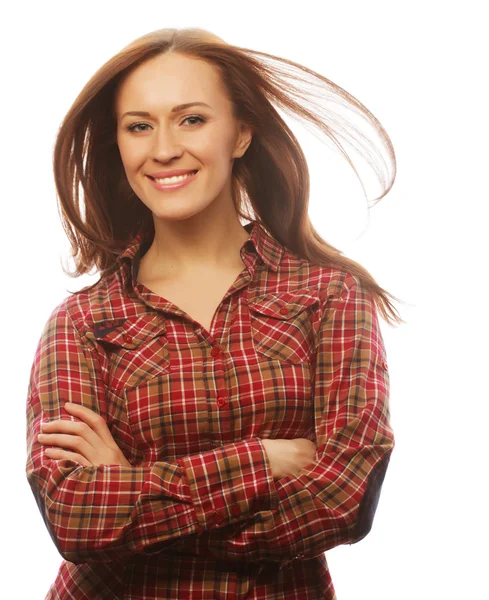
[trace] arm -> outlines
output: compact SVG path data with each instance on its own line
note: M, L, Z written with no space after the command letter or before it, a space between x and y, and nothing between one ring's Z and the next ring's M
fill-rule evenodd
M371 529L383 481L394 444L394 437L389 422L389 380L384 348L375 303L352 274L346 274L341 292L336 296L327 299L319 329L313 384L316 443L316 459L297 474L286 476L276 482L279 500L276 510L265 508L245 522L207 533L194 541L195 552L226 558L266 561L287 562L294 559L315 557L338 545L359 542ZM192 548L192 539L182 540L183 547Z
M249 518L253 510L253 502L258 498L269 509L277 502L272 474L260 438L255 438L238 442L169 462L157 462L136 467L116 465L85 466L72 460L49 460L44 448L37 439L42 421L74 417L62 408L67 401L84 405L107 419L108 408L96 350L82 341L71 320L65 300L53 311L42 333L31 369L27 402L27 455L26 474L42 516L54 542L63 557L70 562L99 562L123 559L140 552L156 552L170 547L182 537Z

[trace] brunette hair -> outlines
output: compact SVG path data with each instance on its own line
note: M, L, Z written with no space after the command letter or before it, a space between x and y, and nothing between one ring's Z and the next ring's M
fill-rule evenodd
M233 165L232 198L237 214L243 219L260 221L280 243L300 257L317 264L350 272L358 277L372 296L383 318L391 325L403 322L388 297L401 301L380 286L365 268L322 239L311 223L308 213L310 178L306 159L298 141L273 105L316 127L334 142L360 178L354 165L338 138L349 144L359 143L365 156L383 182L383 192L374 202L380 201L392 187L396 172L396 158L390 138L380 123L368 109L349 93L319 73L287 59L230 44L205 29L161 29L142 36L125 47L101 67L84 86L63 120L57 135L53 156L53 165L61 222L71 244L76 271L63 270L71 277L77 277L96 267L103 278L118 268L117 256L137 233L155 233L151 211L134 193L127 180L117 145L117 121L115 111L115 95L124 78L145 61L163 53L173 52L207 61L218 68L232 104L235 118L251 126L254 134L248 149ZM386 183L378 154L374 162L364 144L369 142L351 123L320 104L329 94L335 104L353 109L375 127L387 149L393 169L390 179ZM83 191L83 207L80 201L79 186Z

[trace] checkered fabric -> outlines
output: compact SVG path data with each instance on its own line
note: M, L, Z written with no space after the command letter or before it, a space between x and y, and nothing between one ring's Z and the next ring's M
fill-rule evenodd
M118 271L68 297L57 306L47 320L34 357L27 394L27 477L42 516L63 561L46 599L178 599L333 600L336 596L324 552L338 545L358 542L370 531L395 438L389 422L389 375L376 306L359 279L348 272L309 263L279 243L261 223L253 220L245 226L250 236L240 249L244 267L221 301L208 331L183 310L137 281L138 263L152 240L139 234L118 257ZM77 420L62 408L66 401L81 404L101 414L132 467L113 465L85 466L70 460L49 460L37 439L41 422L63 418ZM274 480L262 439L308 438L317 445L316 459L296 475Z

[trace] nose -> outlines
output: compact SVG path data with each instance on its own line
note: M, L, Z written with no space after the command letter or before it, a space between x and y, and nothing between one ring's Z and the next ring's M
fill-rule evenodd
M153 136L154 142L152 149L152 157L156 160L163 162L167 162L176 157L182 156L183 148L179 138L178 133L173 131L171 127L159 127Z

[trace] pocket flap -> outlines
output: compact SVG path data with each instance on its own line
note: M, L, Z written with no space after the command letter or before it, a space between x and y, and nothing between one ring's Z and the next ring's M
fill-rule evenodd
M164 318L158 314L143 314L125 319L103 320L94 322L86 334L87 338L130 349L137 348L143 343L166 332L166 326Z
M319 302L319 295L317 291L306 288L307 289L296 290L289 292L280 292L270 293L248 299L248 305L251 310L257 313L283 320L287 320L292 318L308 307L313 305Z

